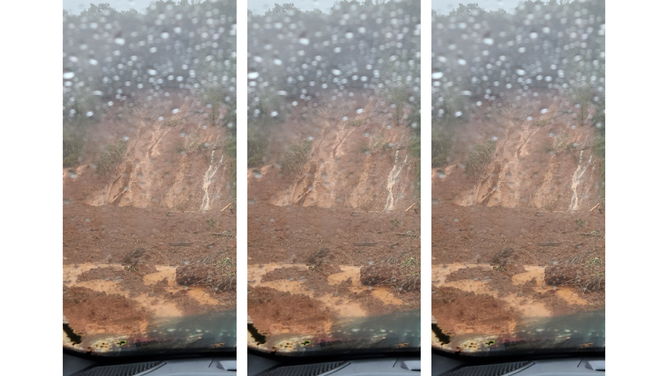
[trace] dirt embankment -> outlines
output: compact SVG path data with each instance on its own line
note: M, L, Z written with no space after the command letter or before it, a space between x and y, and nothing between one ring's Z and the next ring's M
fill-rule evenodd
M63 344L84 350L101 351L114 350L135 340L151 338L145 329L155 320L181 317L235 308L236 219L233 204L233 186L228 172L233 159L224 154L226 131L221 125L211 126L203 105L198 105L196 100L173 96L174 100L156 99L135 102L133 107L112 108L101 121L88 130L79 166L63 170L63 289L64 317L67 327ZM107 159L104 172L98 164L108 145L120 145L126 139L126 148L115 157ZM200 276L202 270L211 271L210 275Z
M249 203L249 276L249 317L257 333L249 332L249 345L271 351L302 350L330 337L332 325L342 318L363 317L419 308L419 208L414 169L418 160L409 154L410 130L405 124L394 125L388 106L376 99L360 98L354 101L335 100L330 103L320 102L317 108L298 105L291 116L272 131L263 167L248 169ZM305 161L292 173L281 172L281 163L290 146L306 140L311 140L311 148Z
M229 173L234 159L224 153L226 130L223 125L213 125L202 105L198 105L196 99L179 98L174 95L172 100L158 99L147 100L132 107L111 108L102 121L89 129L79 165L63 171L64 199L92 206L112 206L146 208L166 208L181 211L195 211L220 210L234 201L234 187ZM98 165L107 145L119 145L124 139L126 143L125 150L120 157L110 162L110 168L102 172Z
M454 147L446 165L432 170L432 197L433 315L438 327L452 342L445 343L433 335L433 345L456 351L480 350L486 347L482 342L472 348L462 345L474 335L491 342L512 334L517 323L528 318L546 317L604 308L605 268L605 219L600 190L600 160L594 152L595 129L578 121L576 108L563 99L544 96L498 107L493 104L482 104L471 121L456 128ZM482 145L495 140L492 156L476 173L466 169L476 145Z
M324 106L315 108L304 106L297 106L287 121L274 128L263 166L248 170L248 199L278 206L314 206L324 208L347 208L365 212L394 211L404 210L416 201L419 193L415 185L415 167L419 160L409 153L411 132L405 122L398 124L393 119L388 105L378 100L361 98L351 103L341 99L332 102L331 107ZM281 160L291 145L306 140L311 140L311 149L306 160L297 171L289 175L281 172Z

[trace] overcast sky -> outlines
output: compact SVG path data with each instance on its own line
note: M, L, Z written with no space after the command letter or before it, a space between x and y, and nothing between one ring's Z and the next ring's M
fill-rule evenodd
M118 10L127 10L133 8L143 12L153 0L63 0L64 8L69 12L78 14L83 9L87 8L90 3L108 3L114 8ZM432 8L441 13L447 13L461 3L477 2L479 6L486 10L495 10L502 8L508 11L512 11L523 0L432 0ZM263 13L267 9L273 7L274 3L293 3L297 7L303 10L311 10L318 8L322 10L329 10L337 0L248 0L247 2L249 9L256 13ZM243 0L238 0L238 3L243 3Z

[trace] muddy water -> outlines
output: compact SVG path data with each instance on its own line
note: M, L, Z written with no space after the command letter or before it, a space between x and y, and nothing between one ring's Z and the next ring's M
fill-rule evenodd
M267 281L262 282L262 277L268 273L281 268L295 268L305 272L309 271L308 266L304 264L287 264L272 263L258 265L248 265L248 277L249 285L255 287L268 287L283 292L288 292L292 294L301 294L318 300L333 310L341 317L365 317L369 314L358 304L340 296L335 297L331 294L318 294L317 287L307 285L309 281L291 280L286 279ZM360 267L347 265L340 265L342 272L332 274L327 277L328 285L334 286L351 279L352 285L348 287L351 292L360 293L369 290L369 286L362 285L360 281ZM382 286L374 286L371 292L372 296L387 305L402 306L404 301L395 296L391 288Z
M184 313L173 303L162 297L156 296L150 296L146 293L138 294L133 294L122 286L120 282L111 280L103 280L77 281L78 276L85 272L98 268L111 268L122 272L123 266L119 264L106 264L86 263L84 264L71 264L63 266L63 280L68 287L84 287L97 292L103 292L107 294L116 294L135 301L154 314L156 318L173 317L185 317ZM176 284L176 267L168 266L156 266L158 272L145 275L143 279L144 285L154 285L167 277L167 285L164 289L169 293L177 293L185 288ZM187 296L194 299L203 305L215 306L220 304L212 295L208 287L192 286L187 289Z
M493 267L488 264L468 264L457 263L446 265L434 265L432 269L432 279L436 287L446 286L473 293L479 295L485 294L505 301L520 310L525 317L548 317L552 316L551 310L546 307L545 304L534 300L527 296L520 297L512 294L503 296L499 296L500 292L491 279L486 281L469 279L450 281L446 281L446 277L450 274L458 270L468 268L477 268L492 271ZM513 285L518 286L534 279L536 280L536 286L532 287L535 292L540 293L546 293L554 288L546 284L544 280L544 275L545 267L525 265L524 267L526 271L515 275L512 278ZM588 302L578 295L577 291L572 287L562 286L556 289L557 296L565 300L569 305L585 306Z

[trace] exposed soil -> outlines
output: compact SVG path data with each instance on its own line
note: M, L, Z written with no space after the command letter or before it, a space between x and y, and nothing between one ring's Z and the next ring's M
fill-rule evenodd
M484 104L471 121L457 128L453 150L448 165L432 170L432 216L433 314L436 325L451 341L446 344L434 334L432 345L454 351L477 351L483 349L485 341L493 341L513 333L517 323L528 318L557 316L578 312L598 310L604 308L605 268L605 214L599 193L598 158L593 154L594 128L576 124L567 101L543 96L533 101L523 99L500 110ZM489 163L479 175L466 176L465 163L472 146L496 136L496 149Z
M387 111L381 101L357 98L357 102L335 100L324 109L313 109L300 104L288 120L276 126L272 133L263 166L248 170L249 202L248 211L249 319L257 333L249 332L249 346L268 351L300 351L314 342L332 340L331 327L344 318L366 317L419 308L419 207L416 203L415 175L412 169L417 161L408 155L407 147L410 140L410 129L406 126L386 126ZM283 175L278 164L287 147L312 136L312 148L309 156L296 174ZM373 281L366 280L370 270L390 277Z
M156 320L182 317L234 309L236 296L236 219L232 202L229 174L224 172L230 162L218 164L226 131L221 126L207 128L193 99L176 97L173 102L137 103L135 109L123 108L111 110L102 121L90 128L79 167L64 170L63 245L64 318L75 335L64 335L64 344L84 351L102 351L115 350L136 338L151 338L145 329ZM123 136L129 137L127 151L115 170L103 175L96 170L95 162L101 148ZM193 151L178 152L175 145L194 134L208 144L207 151L215 153L214 161L201 153ZM185 267L212 270L212 279L203 281L177 281L178 271ZM167 123L172 116L172 108L179 108L179 120ZM69 337L79 335L83 340L79 343L72 342ZM219 168L216 174L211 174L211 166ZM167 120L158 120L158 116L166 116Z

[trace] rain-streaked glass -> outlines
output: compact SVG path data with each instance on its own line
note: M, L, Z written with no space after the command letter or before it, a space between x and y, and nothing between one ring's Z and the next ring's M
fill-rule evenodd
M234 1L112 1L108 4L84 4L75 0L64 0L63 25L63 347L77 351L111 355L175 351L232 351L236 345L235 319L236 293L236 117L235 113L236 57L236 6Z
M603 0L549 1L513 1L460 4L451 1L435 2L432 23L432 279L432 344L435 349L472 355L496 355L527 352L602 351L605 346L605 39L605 9Z
M250 0L248 24L248 310L248 344L251 349L285 355L308 355L346 351L416 351L419 345L420 237L420 162L420 1L305 1L295 4Z

